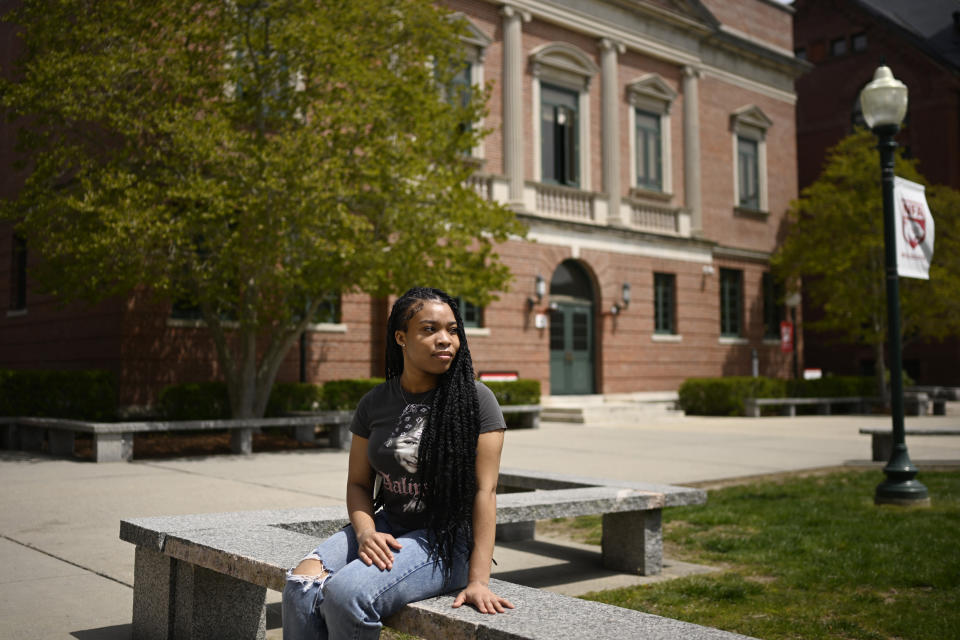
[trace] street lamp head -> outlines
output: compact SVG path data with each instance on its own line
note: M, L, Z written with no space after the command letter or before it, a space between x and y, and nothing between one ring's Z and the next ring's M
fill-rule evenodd
M890 68L884 64L876 69L873 80L863 89L860 95L860 100L863 116L868 126L872 129L879 126L895 126L899 127L906 113L908 101L908 91L906 85L894 77Z

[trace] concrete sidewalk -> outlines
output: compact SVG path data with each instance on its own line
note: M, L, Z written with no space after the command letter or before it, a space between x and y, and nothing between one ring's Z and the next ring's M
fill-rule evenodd
M105 640L130 637L134 548L118 539L119 520L128 517L325 505L343 502L347 453L321 450L102 464L56 459L37 455L0 450L0 638ZM870 438L858 434L859 427L889 425L889 417L714 418L644 415L641 424L543 424L540 429L508 431L503 466L630 480L681 484L856 463L875 467L881 481L880 464L870 463ZM569 592L606 588L636 581L635 577L598 570L598 550L544 539L498 547L496 576ZM921 470L939 460L960 465L960 437L919 437L907 440L911 457ZM960 416L907 418L907 427L957 427ZM668 561L667 573L694 570ZM579 584L569 584L570 572L579 574ZM276 628L268 637L280 637Z

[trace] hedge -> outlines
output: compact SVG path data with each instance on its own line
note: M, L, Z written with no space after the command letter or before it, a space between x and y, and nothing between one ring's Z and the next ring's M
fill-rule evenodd
M0 370L0 415L66 418L95 421L107 421L115 419L117 407L117 386L116 377L112 372L99 370L54 371L50 370Z
M745 415L744 400L748 398L817 397L876 397L876 380L869 376L828 376L813 380L787 380L759 377L692 378L685 381L678 391L679 405L688 415L740 416ZM909 385L910 379L904 375L905 385Z
M294 411L339 410L353 410L364 394L383 382L383 378L331 380L321 385L306 383L276 383L272 391L265 414L269 416L282 416ZM222 382L180 383L161 390L157 410L164 419L174 420L230 419L230 405L226 384ZM538 404L540 400L540 384L538 380L522 379L509 382L485 382L502 405Z

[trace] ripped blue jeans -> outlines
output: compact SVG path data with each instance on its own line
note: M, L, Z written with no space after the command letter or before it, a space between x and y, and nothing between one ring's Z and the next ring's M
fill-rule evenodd
M403 547L395 551L392 570L381 570L374 565L368 566L357 557L358 545L353 528L349 525L329 538L303 559L319 559L328 573L323 577L288 573L282 597L283 640L375 640L379 637L383 619L390 616L407 603L427 598L466 586L468 571L468 552L466 544L458 546L451 575L445 579L442 567L429 557L429 534L425 529L408 531L391 526L386 516L380 511L375 518L377 530L392 534Z

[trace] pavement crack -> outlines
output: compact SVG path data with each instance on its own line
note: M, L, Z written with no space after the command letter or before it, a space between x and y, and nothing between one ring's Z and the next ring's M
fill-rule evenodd
M49 552L34 545L16 539L4 534L0 534L2 538L13 543L37 552L59 561L78 568L98 576L112 581L127 587L133 590L133 585L123 581L104 573Z

